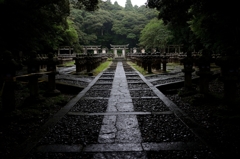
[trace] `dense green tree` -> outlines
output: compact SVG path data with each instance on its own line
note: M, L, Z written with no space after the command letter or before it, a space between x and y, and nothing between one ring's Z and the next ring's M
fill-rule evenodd
M159 18L162 18L166 24L169 24L179 33L184 30L187 34L188 41L192 43L198 44L198 46L202 45L202 47L213 50L214 51L220 53L228 52L228 54L234 53L239 53L238 40L239 42L239 32L240 28L239 23L240 19L238 15L240 12L238 8L238 2L232 0L228 2L213 0L194 0L196 1L188 0L182 0L184 1L175 0L171 1L167 0L148 0L148 7L152 8L156 8L160 11ZM199 45L198 40L200 43Z
M108 0L104 2L100 2L96 11L92 12L87 12L83 10L79 10L78 8L74 7L71 8L71 12L70 16L76 26L79 38L80 45L88 45L92 44L97 45L101 45L105 47L110 47L110 44L130 44L130 47L136 47L138 44L138 40L140 36L140 32L151 19L157 16L157 10L147 8L143 6L134 8L132 5L130 5L131 10L126 10L125 8L120 6L116 1L113 5L111 1L112 0ZM127 1L126 4L131 3L131 1Z
M131 0L126 0L125 7L124 9L130 11L134 10L133 9L133 6Z
M67 22L67 18L70 12L69 4L69 0L5 0L0 1L0 18L2 22L0 25L0 51L6 49L11 51L16 54L20 51L22 51L25 53L30 52L33 50L46 53L50 51L56 50L59 46L63 44L67 44L76 43L76 35L74 32L74 28ZM85 0L74 1L83 6L85 6L85 9L90 10L95 9L97 4L98 0L93 1Z
M161 50L165 49L168 43L171 39L172 37L171 33L163 23L163 21L156 19L154 19L150 21L141 32L141 35L139 41L140 41L140 45L146 48L146 49L150 49L155 48L159 50Z

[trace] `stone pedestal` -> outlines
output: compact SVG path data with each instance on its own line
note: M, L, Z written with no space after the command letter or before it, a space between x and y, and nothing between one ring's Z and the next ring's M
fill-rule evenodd
M146 59L147 63L147 67L148 73L152 73L152 60L151 53L148 53Z
M118 50L114 49L114 58L118 57L117 51Z
M239 81L239 77L240 57L236 56L226 56L219 59L216 59L216 65L220 66L221 68L221 76L220 78L222 82L223 80L224 86L224 97L227 102L232 103L236 101L237 95L237 82Z
M16 70L21 69L21 65L16 62L13 58L11 52L7 51L6 51L4 52L3 53L3 58L0 64L0 83L2 102L2 106L3 112L10 112L14 110L16 105L15 104L15 89L14 84L15 86L15 80Z
M3 112L10 112L14 110L15 110L16 105L14 104L16 104L15 101L15 91L14 86L15 82L13 81L5 81L5 83L4 83L2 91L3 91L2 94L2 100Z
M47 72L49 72L48 75L48 89L46 93L46 95L47 95L51 96L60 94L60 91L56 89L56 83L55 78L56 74L58 74L57 70L56 69L56 65L60 63L59 62L57 58L53 57L53 54L51 53L49 53L48 58L46 62L47 62Z
M168 57L165 56L167 55L164 55L161 60L163 66L162 71L165 72L166 72L166 65L168 62Z
M74 57L76 68L76 73L82 72L81 71L80 59L78 55L77 55L75 59Z
M200 76L199 83L199 89L200 93L205 94L205 95L209 93L209 82L211 75L212 77L213 72L210 71L210 61L211 63L210 53L205 50L203 50L202 55L201 57L197 58L196 62L194 63L198 66L199 70L199 71L196 72L196 75Z
M192 87L192 74L195 70L191 67L193 67L193 60L191 56L191 53L188 53L186 58L182 59L181 62L182 63L184 64L184 69L182 69L182 72L184 72L184 86L185 90L190 90L194 89Z
M185 68L181 71L184 72L184 85L185 89L190 90L192 89L192 73L196 70L189 68Z
M87 54L86 61L87 72L90 73L92 69L92 62L93 58L92 58L91 54Z
M38 90L39 90L38 82L38 78L42 76L34 73L39 73L40 71L40 67L41 65L45 65L43 61L42 62L43 58L39 58L39 57L36 52L31 52L30 57L26 62L27 66L27 70L29 75L27 76L29 81L28 84L29 89L30 93L29 101L30 100L37 100L35 99L39 98L39 94Z
M199 77L200 75L199 84L199 92L203 94L208 94L209 92L209 82L211 75L212 77L213 72L209 71L197 71L196 73Z
M29 86L30 95L29 99L34 100L32 99L37 99L39 96L39 89L38 82L38 78L42 76L40 75L32 75L27 79L29 79L28 88Z

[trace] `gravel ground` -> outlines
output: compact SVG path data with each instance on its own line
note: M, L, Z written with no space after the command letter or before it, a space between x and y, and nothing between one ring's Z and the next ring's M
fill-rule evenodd
M140 130L141 130L143 142L176 142L183 141L181 142L193 141L197 141L197 139L195 135L178 119L177 119L175 115L171 114L173 115L147 115L141 116L139 115L137 116Z
M135 99L132 99L134 107L134 111L141 112L156 112L169 111L169 110L161 100L157 98L158 99L144 99L139 98Z
M77 112L86 112L88 113L105 112L107 108L108 104L108 99L103 99L99 100L95 99L82 99L78 101L73 107L70 111Z
M233 106L223 102L223 83L217 79L210 82L209 88L212 96L207 98L200 94L197 94L185 97L180 97L176 94L167 94L166 96L171 100L181 109L204 128L209 132L209 140L214 140L211 142L215 143L215 147L217 147L220 152L218 153L223 153L228 156L239 156L240 150L239 141L240 143L240 126L239 124L240 120L239 105L237 105L237 108L233 108ZM240 89L238 89L238 97L240 97ZM238 84L238 88L240 88L240 84ZM181 89L177 89L176 93L177 92Z
M150 89L148 90L137 90L139 91L133 90L129 90L130 92L131 97L154 97L155 96L156 98L156 94Z
M146 84L145 83L139 84L138 83L134 84L129 83L128 85L128 89L149 89L149 86Z
M11 113L7 114L5 113L0 115L0 158L5 159L10 153L14 152L14 149L21 144L28 138L34 135L44 123L63 107L66 105L69 100L75 96L75 94L66 94L62 93L61 95L53 97L45 97L43 96L45 92L46 88L46 82L39 83L39 91L40 97L38 101L32 102L29 99L29 91L27 88L27 84L23 82L16 82L16 89L15 93L16 99L16 110ZM0 109L1 107L1 101L0 103Z
M107 97L105 98L110 97L111 90L98 90L90 89L85 95L85 97Z
M70 145L75 144L87 145L88 144L96 144L98 140L98 137L100 129L102 124L103 116L64 116L53 129L51 129L49 133L41 140L39 144L41 145L62 144Z
M240 141L240 125L239 127L240 118L239 109L232 109L226 104L222 104L223 84L217 80L210 82L210 91L215 94L210 98L205 98L200 94L184 97L180 97L176 94L167 94L167 97L170 99L181 109L204 128L209 131L210 138L213 137L217 141L215 145L231 156L239 155L240 149L239 143ZM35 108L25 110L24 106L13 114L5 116L1 116L0 139L0 157L4 158L13 151L16 146L20 144L35 133L49 118L66 104L74 95L64 94L60 101L52 98L48 98L38 105L31 105ZM47 135L40 143L41 145L50 144L79 144L84 145L93 143L97 143L98 135L102 124L103 116L65 116ZM198 140L189 129L172 114L167 115L137 115L139 126L142 136L143 142L176 142L180 141L185 142ZM202 159L211 159L215 157L206 149L195 151L163 151L159 152L135 153L128 152L120 153L103 153L99 154L87 153L39 153L32 156L28 156L28 158L80 158L99 158L104 155L107 158L133 158L137 156L152 159L164 158L169 159L182 159L180 158L189 159L197 158ZM93 112L105 112L108 100L101 100L101 104L95 104L99 101L96 99L82 99L70 111ZM157 112L169 110L160 100L154 99L133 99L133 103L135 107L135 111L153 111ZM99 85L87 92L86 97L110 97L110 90L98 90L109 88L108 83L113 80L100 80L100 83L105 83L105 85ZM156 96L152 91L146 90L130 91L131 97L141 97L146 96L151 97ZM28 96L23 86L19 87L17 94L17 101L18 105L24 105L25 99L22 95ZM113 66L104 73L115 73L115 67ZM143 82L142 80L136 79L128 79L128 82ZM133 73L131 68L125 68L126 73ZM128 84L133 89L137 88L135 84ZM146 87L142 84L138 84L142 88ZM76 81L82 81L82 79L76 79ZM180 91L177 88L175 92ZM107 78L112 77L110 74ZM34 109L39 106L39 109ZM170 80L164 82L174 81ZM238 95L240 98L240 91Z

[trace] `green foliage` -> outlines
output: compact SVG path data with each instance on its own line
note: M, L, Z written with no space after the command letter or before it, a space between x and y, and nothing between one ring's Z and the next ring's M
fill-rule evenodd
M125 9L126 10L132 11L133 10L133 6L131 0L126 0Z
M131 1L127 1L126 5L132 9L127 9L120 6L116 1L113 5L110 0L109 0L105 2L100 2L97 10L93 12L87 12L84 10L80 10L72 6L70 14L70 18L74 23L76 25L76 29L78 34L79 42L82 45L99 45L110 48L110 44L129 44L130 47L136 47L138 44L138 40L140 36L140 32L149 21L153 18L157 16L157 10L149 9L143 6L138 8L132 6Z
M78 38L72 22L66 20L70 13L70 4L68 0L7 0L3 1L0 1L0 17L2 22L4 22L0 24L0 46L1 50L9 50L15 54L18 54L19 51L23 51L24 54L27 54L33 50L46 53L56 50L60 45L67 44L78 44ZM94 9L98 2L98 0L91 1L87 0L80 0L81 4L87 9Z
M148 0L148 7L155 8L160 11L158 16L163 19L165 23L169 25L176 35L180 35L174 37L183 43L185 48L193 50L193 48L206 48L218 53L226 54L239 54L239 48L238 44L240 31L239 18L240 10L238 9L238 5L237 1L231 1L227 3L224 1L210 0L194 0L196 1L188 0L181 1L177 0L172 1L166 0Z
M151 73L149 74L148 71L144 70L143 68L132 62L128 61L127 63L134 68L143 75L146 76L144 75L150 75L155 73Z
M140 44L141 46L145 46L147 49L152 48L156 48L160 49L165 48L168 43L171 39L172 37L171 33L163 23L161 20L154 19L150 21L141 32L140 39L139 38Z
M93 75L96 76L97 75L108 67L109 67L112 62L112 61L107 60L106 62L100 64L97 68L93 70Z

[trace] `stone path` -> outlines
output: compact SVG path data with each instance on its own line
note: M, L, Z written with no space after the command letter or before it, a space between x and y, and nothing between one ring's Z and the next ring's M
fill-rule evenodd
M141 134L139 129L137 120L136 115L133 115L129 114L127 115L108 115L104 116L103 122L98 139L99 144L100 143L141 143L142 139L141 138ZM108 102L108 106L106 112L130 112L134 111L132 100L128 88L127 80L125 74L122 64L122 63L119 62L117 66L112 86L111 94Z
M138 159L177 158L192 158L217 158L213 152L201 136L201 130L195 122L190 119L187 115L168 99L138 72L130 67L124 62L117 62L105 71L101 73L82 91L50 120L46 123L40 131L21 147L15 157L36 158L72 158L117 159Z

